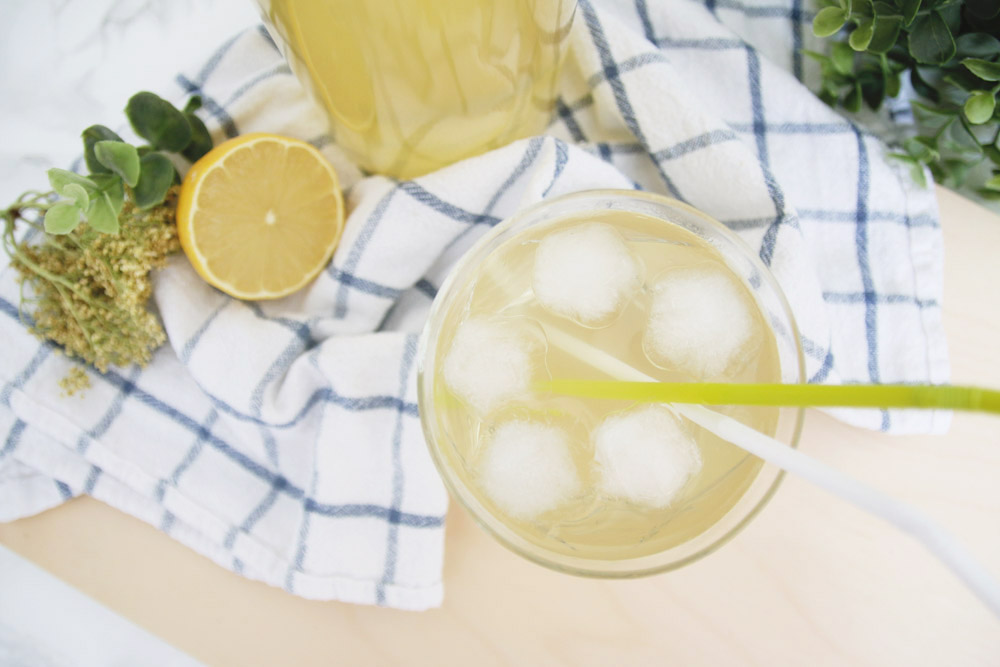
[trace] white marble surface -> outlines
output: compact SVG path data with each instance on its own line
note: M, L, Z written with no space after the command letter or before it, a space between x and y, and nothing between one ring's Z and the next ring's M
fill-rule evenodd
M26 189L47 189L45 170L53 166L67 167L81 152L80 132L91 123L121 126L126 120L122 111L129 97L138 90L160 88L182 69L202 62L225 38L258 21L257 6L250 0L0 0L0 204L5 205ZM0 546L0 664L4 667L115 667L135 664L150 667L196 667L199 663Z
M142 665L146 667L198 667L202 664L124 619L0 545L0 665L7 667L121 667L128 665Z
M26 189L46 188L45 170L52 166L66 167L81 153L80 132L94 122L116 127L126 121L122 110L131 94L143 89L156 90L183 68L203 61L217 45L234 33L259 21L257 7L253 0L0 0L0 200L5 205Z

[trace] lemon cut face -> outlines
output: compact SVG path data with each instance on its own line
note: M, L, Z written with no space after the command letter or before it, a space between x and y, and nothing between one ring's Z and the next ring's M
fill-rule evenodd
M247 300L277 299L292 293L309 284L328 263L344 229L344 208L338 175L319 151L306 142L270 134L248 134L226 141L213 149L192 166L184 180L178 204L177 219L179 240L194 269L210 284L236 298Z

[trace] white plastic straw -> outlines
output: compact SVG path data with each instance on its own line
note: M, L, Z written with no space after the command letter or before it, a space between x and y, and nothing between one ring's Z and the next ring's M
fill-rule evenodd
M1000 618L1000 586L987 569L982 566L957 539L916 509L884 494L782 442L761 433L729 417L699 405L669 404L676 412L721 438L789 473L795 474L869 513L882 519L907 533L921 543L957 575L996 615ZM546 326L545 332L550 343L613 378L626 381L657 382L653 378L598 349L558 329Z

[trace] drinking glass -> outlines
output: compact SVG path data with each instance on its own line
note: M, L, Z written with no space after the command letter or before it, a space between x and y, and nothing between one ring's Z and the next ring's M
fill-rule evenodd
M687 527L680 541L654 553L629 552L632 545L621 545L617 556L607 551L592 551L550 545L519 530L478 490L450 424L450 412L463 408L448 391L440 372L448 340L454 335L455 319L467 311L478 276L493 252L517 234L585 216L619 211L660 220L665 240L673 227L685 230L708 244L750 293L773 337L778 372L771 382L804 383L804 363L795 320L780 287L754 251L725 226L684 203L651 193L596 189L541 202L500 223L476 243L453 268L435 298L418 350L418 399L422 425L430 453L451 495L466 508L477 522L504 545L528 559L554 569L581 575L604 577L633 577L676 568L707 555L729 540L759 512L776 490L783 472L742 451L740 463L706 481L708 490L723 486L727 476L744 475L747 482L723 499L705 501L729 504L725 512L712 514L711 522ZM793 447L797 445L802 424L801 408L766 408L772 436ZM698 507L677 507L677 516L698 517ZM737 419L745 408L728 408Z

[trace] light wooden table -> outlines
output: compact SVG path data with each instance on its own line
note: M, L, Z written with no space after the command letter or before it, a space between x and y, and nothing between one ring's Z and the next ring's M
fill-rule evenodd
M880 522L796 479L787 479L773 501L749 527L716 554L676 572L633 581L596 581L561 575L521 560L486 536L460 507L453 504L447 522L444 607L420 613L303 600L225 571L151 527L91 499L79 499L39 516L0 526L0 542L209 665L578 665L1000 665L1000 622L919 546ZM956 414L949 436L889 437L849 427L811 411L802 439L803 450L923 510L949 528L1000 578L1000 418ZM1000 386L1000 218L946 191L939 190L946 244L945 319L955 382Z

